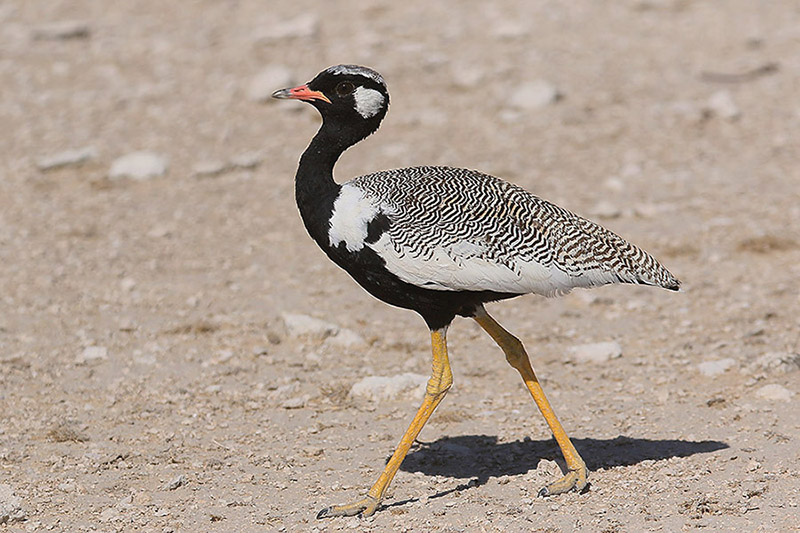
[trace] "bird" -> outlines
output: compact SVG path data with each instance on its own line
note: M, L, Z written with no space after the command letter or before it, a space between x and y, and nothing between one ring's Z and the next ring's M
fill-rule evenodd
M445 335L456 316L471 318L499 345L510 365L517 370L554 436L566 463L566 475L540 489L540 497L587 489L587 468L545 395L522 342L500 324L486 311L485 304L532 293L548 297L567 294L573 289L620 283L650 285L678 292L681 282L652 256L611 231L535 195L514 184L474 170L444 166L421 166L379 171L337 184L332 173L340 154L376 131L388 112L389 95L384 77L371 68L342 63L325 69L304 85L274 91L273 98L297 100L311 104L322 117L321 126L300 158L295 178L295 199L306 230L323 252L370 294L390 305L418 312L430 330L433 369L420 407L379 477L362 499L321 509L316 518L359 515L370 516L381 506L386 490L418 435L453 383Z

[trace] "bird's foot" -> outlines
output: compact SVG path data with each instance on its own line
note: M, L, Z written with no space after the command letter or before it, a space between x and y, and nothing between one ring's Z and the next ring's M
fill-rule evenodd
M565 476L550 484L542 488L538 494L541 497L551 496L564 493L574 489L578 492L582 492L587 486L587 469L582 462L577 468L571 469Z
M369 517L374 513L380 504L380 500L372 496L367 495L365 498L349 504L332 506L322 509L317 515L317 519L341 516L353 516L359 514L364 517Z

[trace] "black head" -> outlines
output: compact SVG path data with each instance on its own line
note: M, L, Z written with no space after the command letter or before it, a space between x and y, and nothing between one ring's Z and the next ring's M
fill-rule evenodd
M354 65L336 65L328 68L321 72L309 83L297 87L278 90L271 95L275 98L296 99L309 102L321 113L324 122L330 126L359 131L365 137L376 130L387 112L389 104L389 96L384 80L380 74L370 68Z

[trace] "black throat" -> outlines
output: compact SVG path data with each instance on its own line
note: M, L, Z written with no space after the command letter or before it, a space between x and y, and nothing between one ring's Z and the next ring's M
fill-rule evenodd
M328 240L329 221L333 210L333 205L341 186L335 182L333 176L334 165L345 150L373 132L377 127L369 128L370 124L363 124L358 127L343 127L334 120L323 119L323 124L301 157L295 180L295 191L296 201L303 221L311 237L325 250L329 245Z

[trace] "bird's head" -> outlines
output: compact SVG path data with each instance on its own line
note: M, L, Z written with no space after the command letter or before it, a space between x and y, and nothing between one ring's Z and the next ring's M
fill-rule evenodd
M300 86L278 90L272 94L273 98L302 100L312 104L321 114L325 123L330 122L341 128L351 127L366 131L366 135L375 131L386 114L389 104L389 97L385 82L380 74L367 67L352 65L336 65L328 68L319 73L312 81Z

